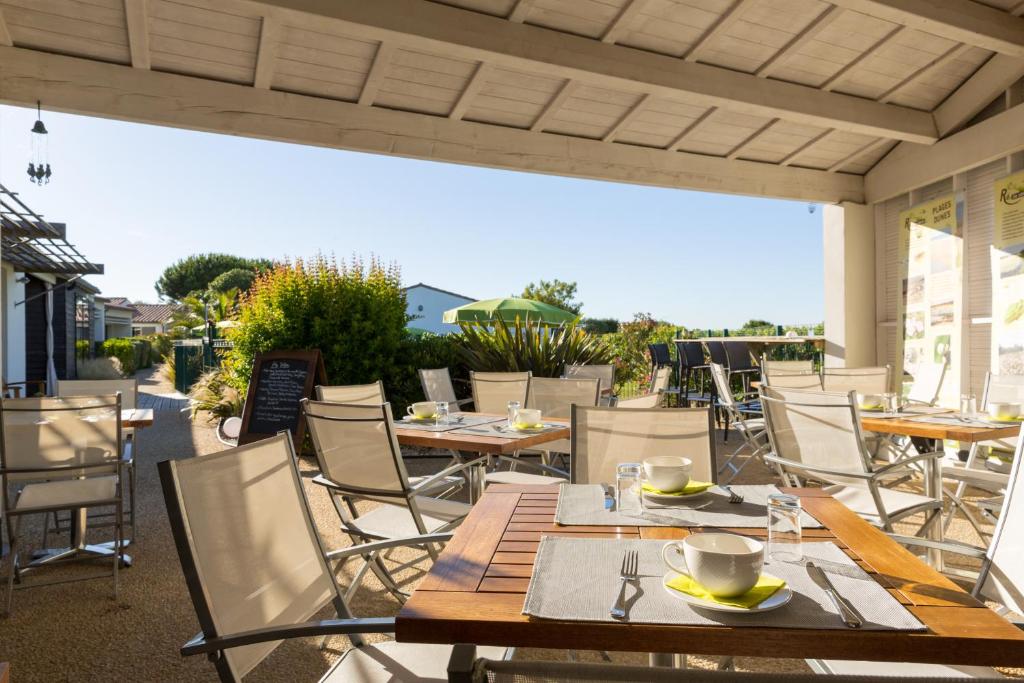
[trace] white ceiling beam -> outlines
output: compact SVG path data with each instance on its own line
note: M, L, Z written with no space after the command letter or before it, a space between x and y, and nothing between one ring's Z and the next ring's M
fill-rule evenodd
M636 116L640 114L649 103L650 95L644 95L612 126L602 139L606 142L611 142Z
M837 6L831 6L817 16L812 22L796 35L780 50L757 69L755 75L762 78L770 76L772 72L782 65L841 16L844 10Z
M734 4L713 23L698 39L683 56L684 61L693 62L699 60L701 54L714 39L721 35L740 19L743 10L750 4L753 0L735 0Z
M777 119L773 119L756 130L750 135L736 145L725 155L727 159L735 159L739 157L743 149L756 139L776 125L780 121Z
M264 16L262 19L253 86L257 88L266 89L270 88L276 66L276 60L277 50L280 39L280 22L273 17Z
M831 91L835 89L836 85L842 81L863 64L872 57L880 50L895 40L905 30L905 27L897 26L853 60L847 64L834 74L827 80L819 86L822 90Z
M919 81L929 74L943 67L952 61L961 57L967 52L975 48L965 44L959 44L952 47L942 54L913 72L876 98L881 102L886 103L890 102L909 86Z
M841 159L828 168L827 171L831 173L839 172L855 161L891 143L893 141L882 138L871 142L859 148L852 153Z
M360 38L387 41L416 50L562 78L619 91L706 106L720 106L735 112L822 127L833 127L874 137L888 137L929 144L936 138L930 113L884 104L801 85L765 79L719 67L682 61L676 58L581 37L422 0L265 0L253 5L265 11L275 7L288 15L288 21L322 28L326 24Z
M964 83L944 100L933 112L939 136L944 137L964 126L993 101L1024 76L1024 60L1004 55L995 54Z
M148 15L147 0L124 0L127 30L132 66L141 69L151 69L151 58L149 44ZM0 29L0 34L4 33Z
M449 118L457 120L462 119L474 99L486 83L487 78L493 70L491 66L485 63L480 63L449 113Z
M536 0L518 0L506 18L510 21L518 23L522 23L530 12Z
M535 132L541 132L552 117L563 105L568 98L572 96L579 86L579 84L567 79L559 89L548 102L534 121L529 130Z
M833 4L908 27L915 30L1015 57L1024 57L1024 20L1008 12L987 6L972 0L830 0Z
M615 43L628 28L636 17L649 2L651 0L627 0L619 12L606 29L604 33L601 37L602 42L609 43Z
M358 99L358 104L365 106L371 106L378 91L380 84L383 80L395 48L393 44L382 41L379 45Z
M900 144L865 175L867 200L872 203L885 200L1015 153L1024 150L1024 105L1018 105L950 136L931 146Z
M665 149L668 151L677 151L685 140L696 130L707 121L711 119L718 110L716 107L711 107L703 113L696 119L683 129L669 144Z
M814 148L817 144L826 139L835 133L835 129L829 129L815 136L790 153L778 163L782 166L788 166L793 165L795 161L804 155L808 151Z
M316 146L505 169L646 185L820 202L863 201L862 177L653 149L529 131L344 102L197 78L11 47L0 47L0 100L7 104L32 108L40 98L54 111Z

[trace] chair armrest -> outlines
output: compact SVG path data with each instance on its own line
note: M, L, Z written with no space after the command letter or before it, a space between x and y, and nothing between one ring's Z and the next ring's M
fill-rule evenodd
M180 651L183 656L204 654L242 646L291 638L330 635L346 635L376 633L395 633L395 618L350 618L305 622L305 623L271 627L222 636L207 637L201 633L194 637L183 646Z
M465 470L470 467L487 463L487 456L482 456L472 460L451 466L433 475L419 483L410 489L414 493L419 492L431 487L439 481L452 474Z
M876 473L869 473L814 467L798 461L794 461L779 457L770 453L764 455L765 461L798 470L810 473L821 474L850 479L859 479L866 482L876 477Z
M895 541L903 545L909 545L947 551L970 557L979 558L985 557L986 549L971 545L947 540L941 541L917 537L906 536L898 534L888 533L887 535Z
M877 477L896 471L907 469L907 466L914 463L927 460L937 460L944 457L944 452L936 451L909 457L903 457L894 462L877 469L871 473Z
M986 469L959 467L944 467L942 471L943 478L967 483L973 486L987 490L993 490L998 493L1005 490L1009 484L1009 474L997 472Z
M326 557L330 559L339 559L362 555L396 547L403 547L436 543L447 543L453 536L453 532L429 534L376 541L344 548L326 553Z

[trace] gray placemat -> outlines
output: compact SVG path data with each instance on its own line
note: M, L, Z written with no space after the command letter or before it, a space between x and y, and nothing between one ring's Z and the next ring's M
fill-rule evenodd
M604 490L601 485L562 485L557 504L555 518L556 523L564 525L631 526L702 526L767 528L767 497L781 492L774 485L732 485L732 489L745 499L741 504L731 504L727 493L718 487L712 487L705 496L689 501L681 501L679 506L657 505L646 502L643 514L621 513L614 510L606 510ZM823 528L822 524L804 510L802 514L802 528Z
M607 613L618 593L620 583L618 575L624 551L634 549L639 551L639 581L630 582L626 589L627 622L648 624L745 626L814 629L846 629L828 595L808 576L804 563L766 562L764 571L784 580L794 593L789 603L770 612L746 614L734 614L695 608L669 594L662 581L668 570L660 557L665 541L544 537L540 543L522 614L545 619L597 622L615 622ZM804 559L813 561L824 570L840 594L858 611L864 622L863 630L890 630L921 631L926 629L914 616L835 545L829 542L803 543Z
M400 428L432 432L442 432L453 431L463 429L469 426L482 425L502 420L493 416L484 416L474 415L470 413L457 413L450 415L448 424L437 425L433 422L421 422L402 419L395 424Z
M549 423L543 423L546 429L536 431L524 432L507 428L506 421L503 420L489 424L456 429L453 433L493 436L502 438L515 439L524 439L548 432L558 430L567 429L567 425L563 424Z
M984 418L967 418L957 415L931 415L909 418L916 422L946 425L965 427L994 427L998 428L1011 427L1016 425L1020 426L1020 421L1004 421L992 420Z

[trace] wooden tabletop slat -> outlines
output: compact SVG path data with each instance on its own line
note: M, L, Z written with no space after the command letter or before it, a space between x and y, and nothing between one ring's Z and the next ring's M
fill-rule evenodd
M923 438L934 440L950 440L970 443L1016 437L1020 431L1020 424L1015 424L998 427L994 426L984 427L922 422L910 419L866 417L862 415L861 420L862 428L866 431Z
M482 453L511 454L520 449L532 448L553 441L569 438L568 419L548 418L544 422L561 423L567 425L562 429L555 429L524 437L514 437L502 436L497 432L493 434L457 433L459 429L437 432L433 432L405 427L401 421L394 423L394 430L400 444L421 447ZM497 423L506 419L504 415L486 414L473 414L494 419L489 424Z
M827 527L822 530L806 530L808 540L831 540L927 626L930 632L792 629L752 627L648 625L595 622L566 622L531 618L521 614L541 536L550 535L589 538L677 539L708 528L627 527L578 527L552 525L550 512L540 521L522 519L534 515L525 496L545 496L551 505L557 494L532 492L526 487L504 486L500 491L492 488L475 507L428 576L403 607L395 623L398 641L445 643L470 642L485 645L750 656L860 659L1024 667L1024 633L820 490L794 489L806 509ZM765 529L743 528L731 530L763 538Z

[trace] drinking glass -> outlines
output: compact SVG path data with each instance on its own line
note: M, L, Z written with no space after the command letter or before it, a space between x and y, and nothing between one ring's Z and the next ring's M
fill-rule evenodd
M521 407L520 401L508 401L507 408L507 427L511 429L516 423L518 411Z
M799 562L803 559L802 546L801 504L798 497L786 494L773 494L768 496L768 559L784 562Z
M899 402L899 395L893 392L888 392L883 394L883 407L885 412L891 414L897 413L900 407Z
M441 401L437 401L435 411L435 425L447 425L449 418L449 406L448 402Z
M977 413L977 400L975 394L970 393L968 394L962 394L960 398L960 412L965 417L974 417Z
M619 463L616 469L616 511L624 513L642 514L643 510L642 501L642 466L638 463Z

